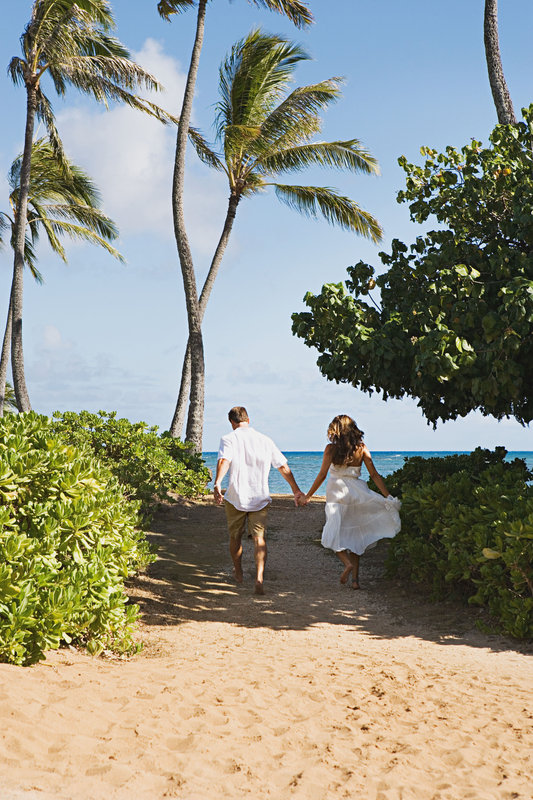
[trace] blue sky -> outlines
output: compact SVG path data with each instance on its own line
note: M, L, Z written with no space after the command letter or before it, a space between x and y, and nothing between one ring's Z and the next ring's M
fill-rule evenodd
M483 47L483 0L449 0L445 3L389 0L309 0L317 22L310 31L298 31L278 15L252 8L243 0L213 0L209 7L193 123L210 136L217 93L218 65L232 44L256 26L295 38L314 58L296 70L297 85L333 76L345 76L343 98L325 115L324 138L359 138L380 161L381 177L352 176L324 170L302 174L302 183L321 182L353 197L379 219L386 233L381 247L295 213L268 194L241 203L231 241L207 310L204 328L207 366L205 450L215 449L227 426L227 409L233 405L246 405L254 425L273 436L283 450L314 450L323 448L328 421L339 412L355 416L372 450L448 450L503 444L510 449L533 449L533 434L512 420L499 423L478 414L431 429L412 400L388 401L324 381L316 366L317 354L291 335L291 312L302 310L305 291L318 292L323 283L344 280L347 267L362 259L379 267L378 253L395 237L410 243L421 230L409 222L407 208L396 203L396 192L403 186L397 156L419 159L419 146L462 146L472 137L485 141L496 119L487 77ZM126 109L114 107L107 112L72 91L61 101L49 92L69 157L89 172L102 192L105 210L121 227L119 248L128 261L124 266L92 247L68 244L68 267L41 245L40 264L46 283L39 287L27 276L24 312L24 342L28 385L33 408L46 414L58 409L117 410L120 415L168 428L173 411L186 337L185 305L171 222L170 192L175 132ZM193 35L194 11L178 16L169 24L157 17L156 0L113 0L118 35L140 63L155 74L167 89L156 101L177 113ZM227 193L223 178L200 165L191 152L188 165L186 213L199 279L203 278L223 222ZM500 41L504 68L516 111L533 101L533 4L527 0L500 3ZM4 178L14 157L20 152L24 125L24 91L11 85L4 68L1 80L3 120L0 132L0 191L5 205L8 193ZM12 0L3 4L0 52L4 67L19 50L19 37L30 14L31 0ZM6 249L0 253L0 308L7 307L12 261Z

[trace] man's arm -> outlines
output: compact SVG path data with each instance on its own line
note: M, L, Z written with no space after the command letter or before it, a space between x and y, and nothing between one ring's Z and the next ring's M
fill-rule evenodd
M214 496L215 502L220 506L223 502L223 496L221 490L221 484L224 477L228 471L230 463L227 459L221 458L217 462L217 466L215 482L214 487Z
M297 484L292 472L287 464L277 468L280 473L289 484L292 490L293 490L295 505L298 505L298 498L304 495L303 494Z

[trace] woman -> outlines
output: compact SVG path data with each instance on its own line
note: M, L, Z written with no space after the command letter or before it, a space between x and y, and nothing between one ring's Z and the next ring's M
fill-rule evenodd
M322 545L335 551L345 567L340 578L340 583L347 583L351 573L353 589L359 589L359 557L381 538L391 538L399 532L401 525L399 515L400 501L390 495L383 480L375 468L369 451L363 441L363 432L359 430L354 420L346 415L337 415L328 427L327 436L330 443L326 446L320 470L313 484L301 502L302 505L308 502L330 472L326 490L326 522L322 534ZM361 466L363 462L382 495L369 489L365 481L360 479Z

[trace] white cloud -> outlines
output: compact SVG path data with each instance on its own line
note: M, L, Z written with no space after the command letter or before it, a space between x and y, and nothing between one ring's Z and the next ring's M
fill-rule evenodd
M42 338L42 346L44 350L53 350L62 349L69 346L64 341L58 328L49 324L44 327Z
M146 411L153 418L162 402L170 407L171 398L161 397L161 391L155 388L159 385L149 373L142 377L121 365L113 353L101 352L84 352L81 346L76 342L65 339L58 328L50 324L45 324L40 331L39 343L33 350L28 366L28 377L35 406L48 414L57 408L69 408L73 410L84 408L128 409L133 418ZM132 387L135 387L134 400L132 405Z
M116 106L107 111L91 105L66 110L59 115L58 125L70 157L88 172L102 193L104 209L118 224L121 236L151 234L171 240L173 236L171 193L176 131L174 126L161 124L156 120L125 106ZM196 170L186 178L186 216L191 245L203 255L212 253L221 229L227 194L223 182L205 170ZM136 60L165 86L166 91L149 95L151 100L175 113L179 111L186 77L178 61L163 52L161 44L149 38L141 50L134 55Z
M145 42L141 50L133 54L134 60L154 76L164 89L162 93L157 93L156 98L162 98L162 102L157 103L170 111L180 107L185 86L186 76L182 70L179 62L171 56L165 54L161 43L149 37ZM152 92L144 95L153 101L154 97Z

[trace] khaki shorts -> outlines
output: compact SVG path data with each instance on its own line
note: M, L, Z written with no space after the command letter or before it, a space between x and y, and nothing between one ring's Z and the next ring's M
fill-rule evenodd
M244 532L247 520L248 526L248 532L254 538L264 538L266 534L266 523L268 512L268 506L258 511L244 511L237 509L226 500L224 504L229 533L231 538L241 538Z

